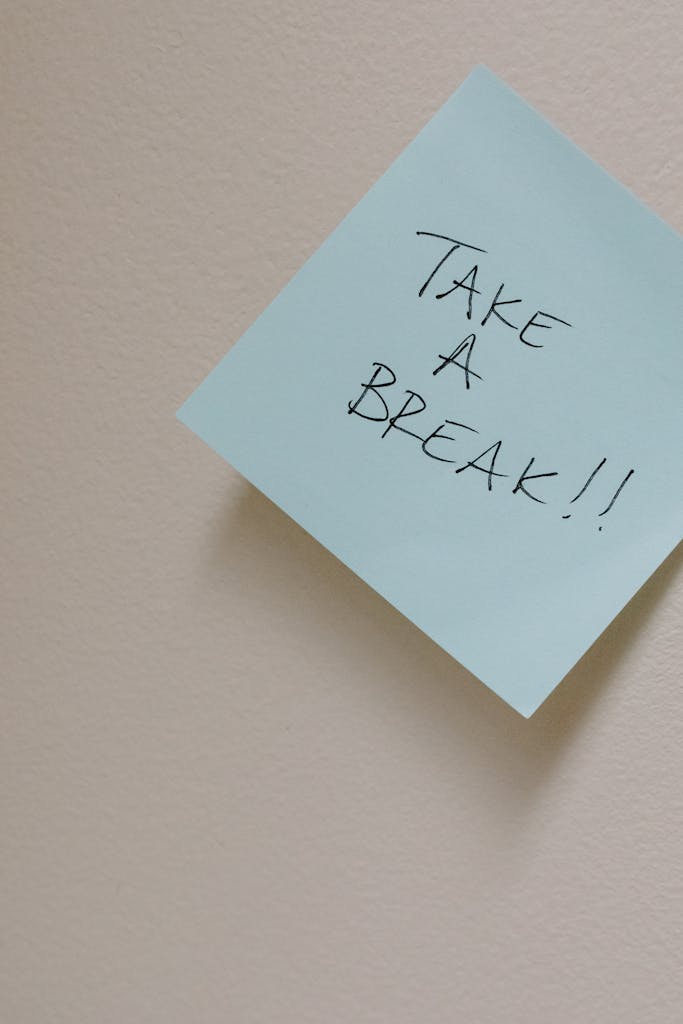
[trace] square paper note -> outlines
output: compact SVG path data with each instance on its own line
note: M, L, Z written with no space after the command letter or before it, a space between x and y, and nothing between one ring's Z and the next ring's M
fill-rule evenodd
M484 68L477 68L181 408L179 418L391 603L525 717L532 713L679 541L683 490L677 459L681 440L683 240Z

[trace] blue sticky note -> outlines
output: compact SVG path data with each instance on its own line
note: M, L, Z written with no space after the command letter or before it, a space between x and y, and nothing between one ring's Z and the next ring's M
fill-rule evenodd
M302 526L442 647L524 716L530 716L680 540L683 488L678 456L682 434L683 243L680 237L486 69L474 71L184 404L178 417Z

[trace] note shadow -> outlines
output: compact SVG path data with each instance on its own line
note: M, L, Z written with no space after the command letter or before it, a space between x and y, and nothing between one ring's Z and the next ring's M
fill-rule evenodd
M337 661L346 657L357 670L339 673L338 686L372 688L376 702L405 709L404 728L424 737L425 744L452 744L459 767L465 763L494 814L504 807L506 815L522 815L542 786L547 785L568 744L590 723L591 713L618 683L619 667L631 646L645 634L647 622L683 565L683 544L671 555L605 631L538 711L528 721L514 711L322 546L253 486L241 480L230 504L221 508L207 542L212 573L220 572L227 579L249 579L260 603L291 618L291 630L310 638L310 648L331 648Z

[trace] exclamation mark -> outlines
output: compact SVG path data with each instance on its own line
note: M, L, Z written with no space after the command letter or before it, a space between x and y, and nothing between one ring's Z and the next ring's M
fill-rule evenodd
M618 487L606 508L599 514L599 517L605 516L612 508L622 491L625 485L634 473L634 469L630 469ZM602 532L602 524L598 529Z
M570 502L571 505L576 502L586 491L598 473L606 463L606 458L603 458L591 473L583 486L574 498ZM571 513L561 517L565 519L571 518Z

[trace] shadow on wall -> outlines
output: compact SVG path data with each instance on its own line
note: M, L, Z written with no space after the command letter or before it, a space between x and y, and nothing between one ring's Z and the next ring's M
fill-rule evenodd
M550 772L565 746L606 687L618 681L619 663L632 644L644 634L649 616L672 583L683 562L683 546L679 546L600 637L529 721L516 713L255 488L244 480L235 502L221 510L208 541L209 571L229 583L231 578L248 579L258 599L292 617L292 631L317 637L316 648L350 650L349 666L364 665L363 675L351 669L338 684L375 690L374 698L385 706L399 702L409 710L410 729L425 726L429 735L446 730L446 741L479 765L485 785L493 785L501 798L512 797L519 812Z

